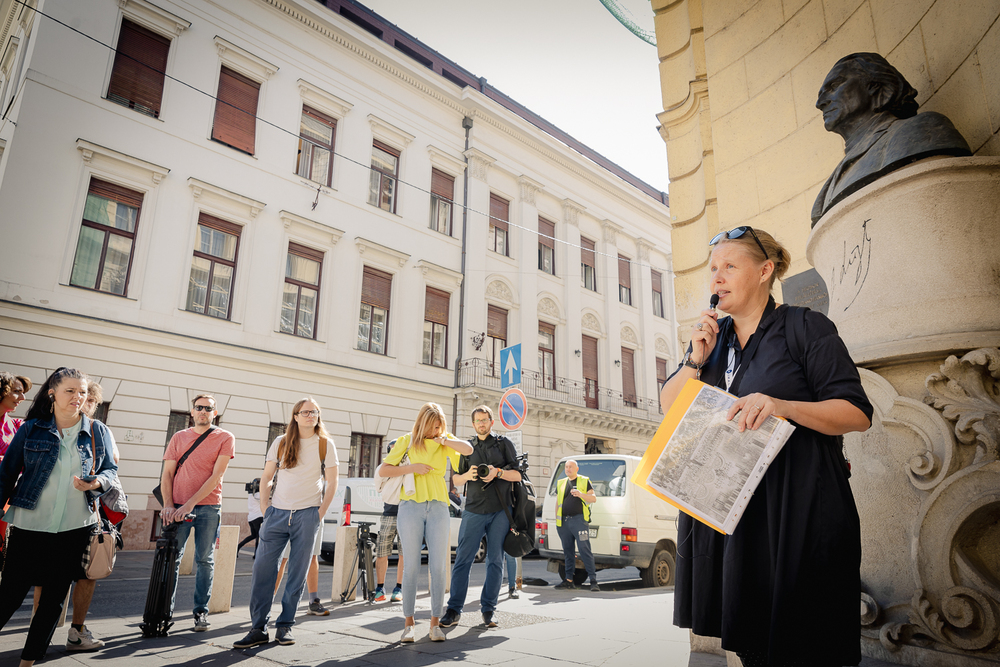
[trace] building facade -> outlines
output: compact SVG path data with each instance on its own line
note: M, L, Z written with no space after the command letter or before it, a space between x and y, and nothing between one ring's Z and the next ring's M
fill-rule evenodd
M77 366L101 381L109 403L106 418L121 448L120 473L134 509L125 530L129 548L150 548L156 509L150 498L168 436L183 426L194 394L212 392L219 401L220 425L237 436L237 455L225 477L223 512L228 523L245 523L245 483L260 475L267 446L288 421L295 400L314 395L337 446L342 476L371 476L388 441L408 431L421 403L441 403L459 436L472 434L469 410L481 401L495 406L500 395L499 349L520 342L530 417L523 428L523 445L534 471L545 475L560 456L587 451L642 452L659 422L657 382L677 362L667 198L365 8L353 2L301 0L97 0L84 8L72 0L0 1L0 89L7 120L0 125L0 324L0 366L40 381L59 365Z

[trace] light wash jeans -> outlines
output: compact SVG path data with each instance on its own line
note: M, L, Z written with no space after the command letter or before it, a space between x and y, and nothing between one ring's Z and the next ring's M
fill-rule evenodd
M504 552L504 560L506 568L506 578L509 590L514 590L516 587L517 558L516 558Z
M251 587L250 609L252 628L266 631L270 615L281 557L286 544L290 544L284 591L282 598L282 610L275 623L277 628L292 627L307 574L320 521L318 506L297 510L284 510L269 506L260 530L260 539L254 563Z
M414 616L417 585L420 576L421 548L425 542L428 550L428 563L431 579L430 586L432 617L442 617L444 610L445 579L450 552L449 538L450 518L447 503L439 501L417 502L404 499L399 505L397 520L397 530L406 566L403 573L402 598L404 617Z
M498 603L499 592L503 573L503 541L509 530L509 522L505 511L484 514L467 511L463 512L458 540L458 544L451 582L451 594L447 608L461 614L464 607L468 590L471 567L484 535L487 539L486 576L480 598L480 612L486 613L495 611Z
M170 610L174 611L178 571L191 530L195 530L195 547L194 566L196 575L193 613L207 613L213 585L214 571L214 545L221 519L221 505L196 505L192 512L196 518L191 522L180 522L176 533L178 544L177 558L174 564L174 589L171 594Z

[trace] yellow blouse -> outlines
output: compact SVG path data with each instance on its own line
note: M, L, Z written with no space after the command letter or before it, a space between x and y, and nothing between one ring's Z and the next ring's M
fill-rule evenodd
M452 470L457 470L460 456L458 452L431 439L424 439L425 451L421 452L410 446L408 456L411 463L430 464L433 468L428 474L414 474L415 494L407 494L404 487L400 494L400 500L411 500L417 502L439 501L448 503L447 485L445 479L447 462L450 458ZM410 443L411 435L409 433L397 439L393 448L383 461L392 465L399 465ZM455 436L446 433L445 437L456 440Z

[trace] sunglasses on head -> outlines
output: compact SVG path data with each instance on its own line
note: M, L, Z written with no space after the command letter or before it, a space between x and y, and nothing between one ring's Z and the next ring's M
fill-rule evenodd
M732 240L742 237L745 233L749 232L752 236L762 251L766 261L770 259L766 250L751 226L741 226L727 232L721 232L714 237L709 243L710 247L719 243L724 237Z

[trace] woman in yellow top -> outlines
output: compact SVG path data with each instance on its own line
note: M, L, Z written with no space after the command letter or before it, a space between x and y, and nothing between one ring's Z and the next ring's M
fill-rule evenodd
M411 490L405 480L400 496L397 526L404 562L420 564L421 545L426 543L431 581L432 614L429 635L430 641L445 641L445 635L437 624L443 612L447 564L450 557L448 487L445 477L449 458L453 470L458 470L459 456L471 454L474 448L466 441L458 440L446 432L446 419L443 409L435 403L426 403L419 411L412 432L400 437L382 464L380 474L389 478L413 473L413 485ZM420 567L404 568L402 590L405 621L401 642L414 642L414 615L417 583ZM408 455L410 465L400 465L404 455Z

